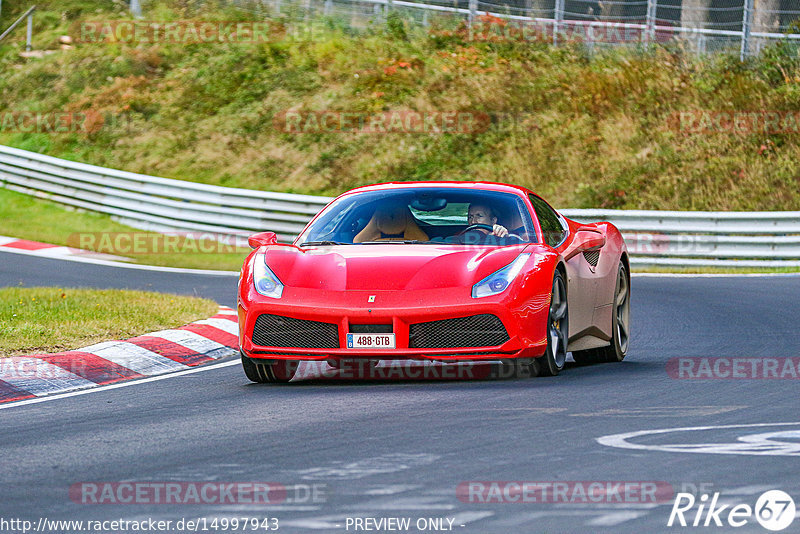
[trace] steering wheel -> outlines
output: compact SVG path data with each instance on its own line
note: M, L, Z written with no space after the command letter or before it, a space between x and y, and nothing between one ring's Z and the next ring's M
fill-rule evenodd
M484 229L489 231L490 233L493 232L494 228L492 225L480 224L473 224L464 229L459 235L466 233L473 230ZM514 233L509 233L502 238L515 238L520 241L526 241L522 237Z
M460 232L460 234L463 234L473 230L484 229L482 230L487 230L491 233L494 229L495 228L491 225L483 224L474 224L470 225Z

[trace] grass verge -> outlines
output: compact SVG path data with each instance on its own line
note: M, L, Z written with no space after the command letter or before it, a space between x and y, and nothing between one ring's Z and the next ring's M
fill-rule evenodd
M12 287L0 289L0 357L57 352L74 349L104 341L127 338L159 330L178 327L193 321L206 318L216 313L219 305L208 299L138 291Z

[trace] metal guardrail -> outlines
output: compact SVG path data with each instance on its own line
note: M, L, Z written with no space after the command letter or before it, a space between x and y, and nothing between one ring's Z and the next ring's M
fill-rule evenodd
M191 231L229 238L267 230L276 231L283 242L291 240L319 210L332 199L325 197L267 192L202 184L150 176L74 162L0 145L0 186L19 192L46 198L66 205L107 214L130 226L167 233ZM604 220L614 223L625 235L633 264L640 265L747 267L800 267L800 212L691 212L566 209L561 211L566 217L585 222Z
M322 197L266 192L216 186L150 176L79 163L0 145L0 185L12 190L43 197L67 205L108 214L131 226L163 232L196 231L227 236L235 236L270 229L287 236L299 233L305 225L330 199Z
M33 17L33 13L36 9L35 5L31 7L13 23L4 31L0 35L0 41L12 32L19 24L23 20L27 17L26 49L26 51L32 50L32 37Z

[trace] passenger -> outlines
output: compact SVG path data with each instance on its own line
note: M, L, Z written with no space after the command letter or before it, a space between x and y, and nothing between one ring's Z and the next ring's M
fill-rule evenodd
M421 230L407 206L403 205L383 206L377 209L368 223L353 239L354 243L385 240L407 240L428 241L429 237Z

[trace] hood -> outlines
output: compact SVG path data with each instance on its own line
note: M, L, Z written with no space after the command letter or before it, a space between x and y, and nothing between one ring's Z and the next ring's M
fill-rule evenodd
M493 272L509 264L525 249L526 245L499 247L474 247L397 244L348 245L299 248L292 246L269 246L265 251L267 264L287 287L332 290L413 290L469 287Z

